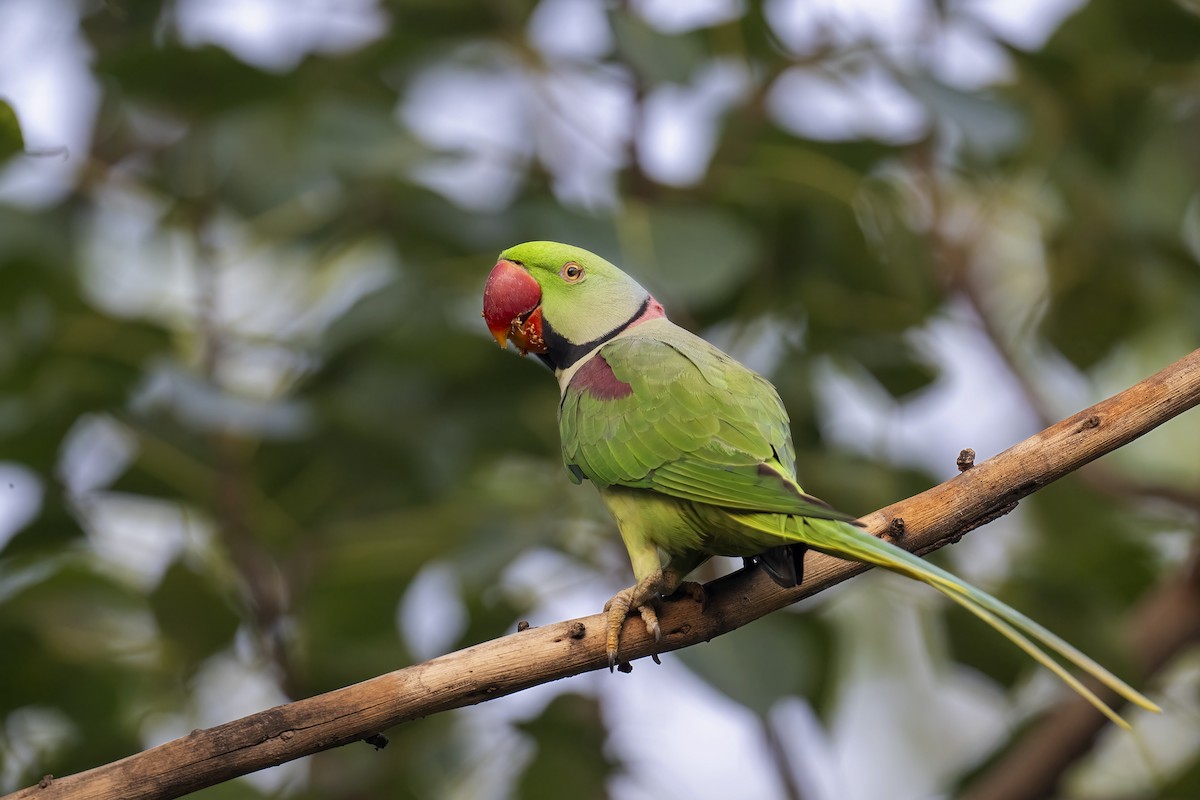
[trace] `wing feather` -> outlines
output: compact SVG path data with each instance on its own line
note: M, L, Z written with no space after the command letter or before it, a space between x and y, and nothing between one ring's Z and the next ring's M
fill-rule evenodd
M559 411L564 460L602 487L616 485L650 489L687 500L729 508L842 519L847 518L801 490L794 479L794 460L788 418L776 391L768 382L701 339L664 320L656 320L605 344L593 358L602 358L604 363L585 373L581 369L566 388Z

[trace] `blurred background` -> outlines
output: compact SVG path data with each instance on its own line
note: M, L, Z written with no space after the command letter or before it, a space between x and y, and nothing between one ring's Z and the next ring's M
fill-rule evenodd
M538 362L498 351L479 318L484 280L500 249L531 238L567 241L597 251L638 277L681 322L773 379L791 413L804 487L847 511L863 514L951 477L962 447L986 457L1184 356L1200 342L1200 8L1194 0L776 0L768 3L571 0L0 0L0 792L99 765L206 726L351 683L515 630L593 612L631 579L627 557L593 490L570 485L558 452L555 381ZM871 573L792 609L625 675L591 674L390 730L387 750L348 746L199 792L203 798L923 798L959 796L1022 764L1004 760L1067 690L990 630L905 579ZM1163 653L1144 685L1167 713L1133 716L1136 737L1107 733L1061 765L1060 798L1200 797L1200 650L1193 639L1147 640L1159 597L1200 578L1193 545L1200 522L1200 415L1194 412L1022 502L1017 510L934 557L1130 676L1155 646Z

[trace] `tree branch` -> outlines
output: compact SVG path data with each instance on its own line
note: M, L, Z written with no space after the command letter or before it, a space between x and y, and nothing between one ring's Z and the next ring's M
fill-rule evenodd
M604 615L594 615L513 634L337 690L270 709L177 739L128 758L60 779L49 778L8 796L8 800L67 798L139 800L171 798L257 770L359 740L407 721L511 694L530 687L606 667ZM924 553L958 540L964 533L1011 510L1020 499L1200 403L1200 352L1196 351L1129 389L1076 414L997 455L920 494L863 517L870 532L885 535L912 551ZM809 551L805 558L803 585L782 591L759 570L742 570L709 583L705 610L692 600L667 601L660 616L664 636L657 647L636 618L627 625L621 642L625 656L635 659L704 642L865 571L866 566Z

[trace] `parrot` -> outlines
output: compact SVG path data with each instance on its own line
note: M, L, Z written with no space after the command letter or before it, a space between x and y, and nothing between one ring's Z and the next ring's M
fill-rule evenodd
M865 532L853 519L804 491L798 483L788 415L774 385L710 343L669 320L661 303L628 274L598 255L573 245L532 240L501 252L484 288L483 318L501 348L511 341L522 355L533 354L555 373L560 389L558 417L562 456L570 479L577 484L589 479L612 515L629 556L636 581L605 604L609 670L619 661L620 636L626 617L636 611L655 640L662 637L654 602L679 590L688 574L713 555L734 556L760 566L781 587L798 585L803 548L885 568L927 584L996 629L1122 728L1129 724L1047 651L1054 653L1137 706L1158 712L1153 702L1057 635L994 597L900 547Z

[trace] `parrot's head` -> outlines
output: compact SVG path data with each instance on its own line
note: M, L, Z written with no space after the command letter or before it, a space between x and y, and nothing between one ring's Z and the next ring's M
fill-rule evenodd
M638 283L605 259L578 247L547 241L536 241L518 245L502 252L487 281L484 294L483 315L489 329L502 348L510 338L521 352L536 354L553 369L565 369L595 347L630 325L648 318L664 316L661 305Z

